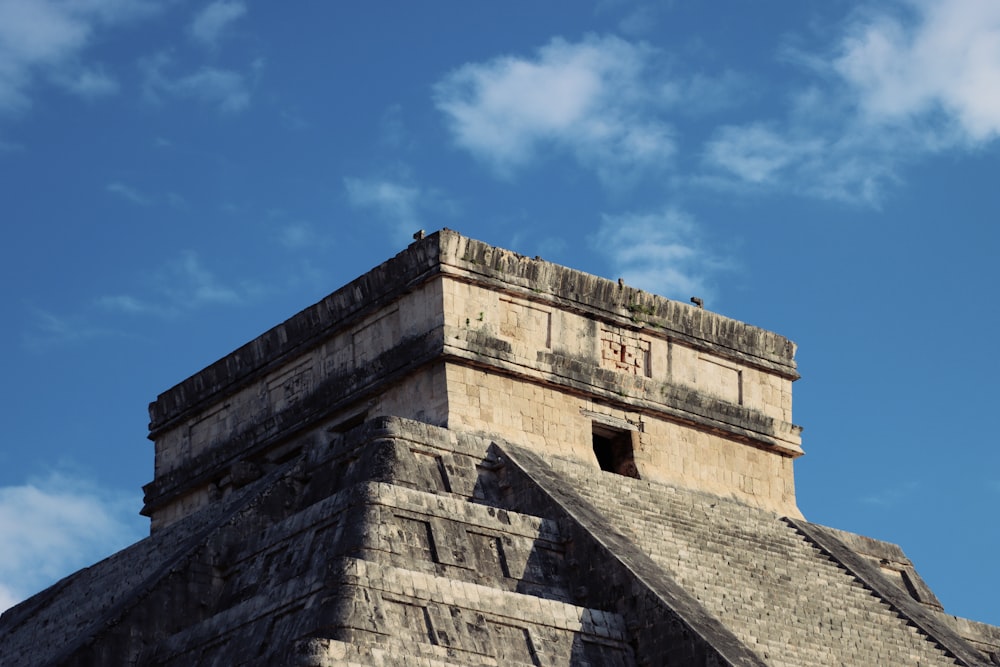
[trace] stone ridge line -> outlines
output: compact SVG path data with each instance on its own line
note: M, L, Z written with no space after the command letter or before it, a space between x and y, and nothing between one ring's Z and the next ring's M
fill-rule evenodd
M929 612L918 602L883 577L872 564L857 554L838 538L819 525L785 516L784 520L835 560L850 573L938 644L966 667L992 667L965 639Z
M735 667L766 667L766 663L650 558L609 523L597 509L567 485L559 483L558 475L543 461L532 453L518 447L516 456L510 455L515 446L503 446L494 441L493 446L507 462L528 478L572 521L604 549L696 635L729 664Z

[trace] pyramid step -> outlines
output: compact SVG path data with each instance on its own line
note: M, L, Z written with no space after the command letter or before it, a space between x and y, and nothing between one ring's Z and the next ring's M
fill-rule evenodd
M492 659L503 665L520 663L537 665L584 664L633 665L634 657L626 638L625 620L618 614L475 584L355 559L345 561L339 590L347 597L342 601L341 633L353 643L370 643L391 648L401 642L405 646L419 647L420 655L466 654L465 664L488 664L485 659Z
M597 512L603 519L586 519L595 525L608 525L632 542L711 614L725 625L741 643L770 664L807 665L848 664L956 664L927 634L914 634L885 602L776 514L706 493L674 492L662 484L615 475L572 462L540 458L514 445L504 451L538 484L565 499L558 502L582 505L578 517Z

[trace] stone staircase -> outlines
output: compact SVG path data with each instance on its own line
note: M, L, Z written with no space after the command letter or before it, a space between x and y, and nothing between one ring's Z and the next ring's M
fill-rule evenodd
M576 603L565 565L565 537L556 521L487 504L480 483L480 466L490 441L454 438L446 431L414 422L391 420L348 435L305 467L320 470L291 497L275 503L259 500L256 505L296 505L274 514L249 509L229 528L221 526L200 548L214 567L210 617L176 630L143 656L152 663L166 665L223 665L234 643L244 647L242 664L264 664L274 659L276 645L287 646L288 662L301 665L512 665L519 666L592 665L629 666L637 664L622 614ZM243 538L234 541L226 530L237 531Z
M817 543L816 528L731 501L607 473L579 463L543 459L521 447L397 418L380 418L324 443L310 438L284 452L279 460L240 463L262 469L256 480L224 490L216 503L125 551L57 584L50 595L75 589L76 608L48 604L46 593L7 614L0 654L14 664L295 665L310 667L337 665L631 666L664 664L758 666L986 664L974 658L956 662L924 630L910 622ZM19 630L19 617L33 614L53 629L45 646ZM132 636L122 618L143 619L146 635Z
M650 558L767 664L794 667L830 665L961 665L934 640L901 615L786 520L771 513L719 497L682 490L597 470L571 461L551 460L543 463L527 451L508 444L504 448L529 472L541 477L542 465L561 480Z

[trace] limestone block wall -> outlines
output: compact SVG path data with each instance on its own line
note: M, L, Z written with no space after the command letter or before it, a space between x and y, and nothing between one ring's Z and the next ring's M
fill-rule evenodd
M405 251L161 395L150 407L152 439L156 442L155 479L146 488L146 512L156 528L209 503L236 460L253 460L291 436L321 422L347 424L378 415L394 415L528 442L550 453L593 462L593 421L604 419L611 430L632 432L635 465L642 477L737 497L795 515L790 459L801 454L799 428L791 422L791 383L796 377L793 344L780 336L715 314L577 271L507 251L444 230L413 244Z
M801 516L795 501L792 459L716 434L647 414L607 404L553 387L499 375L464 365L449 364L446 371L449 409L448 428L490 434L527 445L541 453L576 460L599 470L593 447L593 424L612 425L635 432L634 462L640 478L704 491L732 498L785 515Z
M414 359L432 358L439 347L441 316L440 280L425 282L381 308L354 319L346 319L319 344L279 359L247 380L216 395L155 432L155 481L147 486L147 510L156 529L198 509L212 499L212 488L228 466L228 461L286 437L287 432L333 414L393 414L436 424L444 424L446 412L443 368L430 368L418 375L405 374Z
M467 332L506 341L514 361L530 369L537 367L540 352L548 352L572 359L583 359L603 369L651 379L655 382L682 386L761 413L778 420L791 422L791 377L752 365L743 359L725 356L721 351L704 351L671 337L667 332L635 322L625 327L620 322L601 320L593 315L563 308L540 295L532 300L497 291L481 284L447 279L443 283L445 324L458 332Z
M734 497L777 512L799 516L795 503L792 457L800 453L798 428L791 424L791 374L749 362L746 353L726 355L722 349L705 350L659 329L554 302L543 294L511 294L482 283L445 276L443 283L446 351L453 350L462 361L447 365L448 425L452 428L495 434L557 456L570 457L597 467L593 444L594 422L634 432L634 461L639 477ZM700 424L689 423L685 418L702 420Z
M435 281L422 285L419 289L404 296L384 309L377 311L333 333L320 345L288 359L274 369L231 393L222 396L220 401L206 406L156 437L156 475L169 471L219 443L228 439L244 425L288 410L311 394L323 379L353 375L375 375L373 366L381 356L405 340L414 339L433 330L440 323L440 283Z

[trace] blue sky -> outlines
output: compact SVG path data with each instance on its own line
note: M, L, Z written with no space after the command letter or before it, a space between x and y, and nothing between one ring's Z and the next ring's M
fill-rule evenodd
M392 3L94 0L0 0L0 252L3 296L0 484L0 609L145 535L140 486L152 478L152 445L146 439L147 403L164 390L402 249L416 229L450 227L475 238L678 298L700 295L713 311L777 331L800 344L794 408L808 454L796 463L799 506L810 520L900 543L951 613L998 624L1000 459L992 421L998 399L996 339L1000 196L1000 2L985 0L646 3L627 0Z

